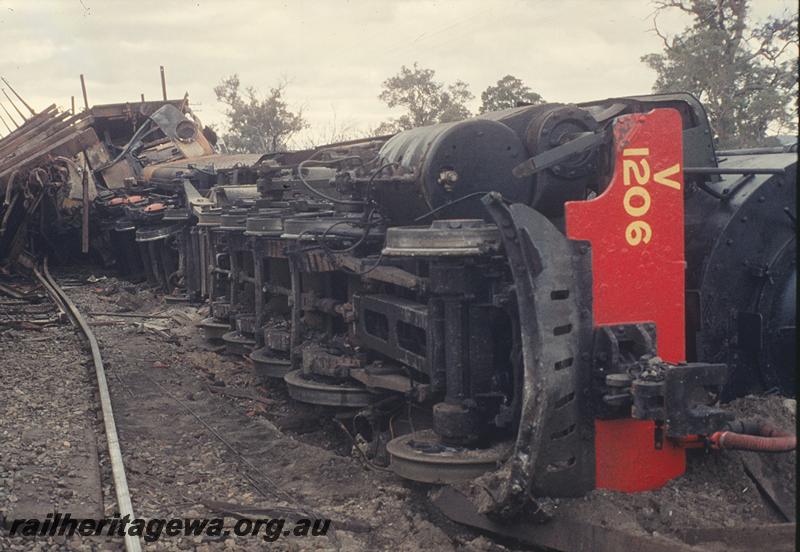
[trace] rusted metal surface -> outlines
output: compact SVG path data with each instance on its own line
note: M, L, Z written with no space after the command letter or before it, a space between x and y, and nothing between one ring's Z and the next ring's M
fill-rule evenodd
M55 254L66 254L70 249L53 245L54 237L77 228L79 251L86 254L93 245L108 245L108 234L92 237L90 228L98 224L92 213L98 189L119 190L140 178L142 167L156 160L175 160L187 156L209 155L213 150L193 118L185 116L188 110L185 100L168 102L146 102L132 109L130 104L109 104L89 109L83 76L85 109L80 113L59 110L53 104L37 113L28 104L23 104L32 113L22 124L0 140L0 193L5 199L0 209L0 264L17 259L24 249L32 245L27 239L37 234ZM152 123L159 132L151 142L137 142L126 146L137 127ZM28 233L26 227L45 211L49 213L37 233ZM157 202L147 202L156 204L145 212L157 212L164 208ZM122 154L113 159L108 151L118 151L124 147ZM107 248L104 257L112 254Z
M213 167L218 170L229 170L239 166L244 167L251 166L255 164L264 157L262 154L223 154L215 153L191 157L190 159L178 159L150 167L145 168L143 174L144 178L149 180L154 170L170 168L188 169L190 165L204 168L209 167Z
M97 104L90 107L89 110L91 116L96 119L119 119L130 120L141 115L147 116L166 104L170 104L179 109L184 101L180 100L169 100L165 101L155 100L141 102L126 102L107 104Z

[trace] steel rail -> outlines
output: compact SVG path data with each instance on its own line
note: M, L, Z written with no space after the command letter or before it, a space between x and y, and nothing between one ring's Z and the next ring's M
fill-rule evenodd
M51 295L54 301L65 306L74 324L81 330L89 344L95 369L102 410L116 496L121 517L129 516L130 520L135 520L117 432L103 363L98 343L92 331L76 306L55 281L49 271L46 257L41 272L35 269L34 273ZM138 537L125 533L124 540L126 552L141 552L141 545Z

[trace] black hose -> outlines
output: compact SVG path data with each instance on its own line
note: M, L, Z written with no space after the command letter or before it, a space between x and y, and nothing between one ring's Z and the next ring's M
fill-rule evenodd
M485 191L478 191L460 197L456 199L438 207L414 219L414 223L419 222L430 216L431 216L447 208L455 205L462 202L476 197L481 197L491 192Z
M320 240L321 246L329 252L342 253L350 252L354 250L359 246L366 241L371 227L377 224L371 222L372 215L378 210L374 208L368 212L364 225L366 226L363 233L356 243L344 249L336 249L332 248L326 244L326 240L330 231L338 225L351 223L348 221L340 221L333 224L326 229L323 233Z
M369 191L370 187L373 183L376 176L381 173L385 169L394 166L399 166L399 164L395 162L390 162L384 164L374 171L367 183L367 191Z

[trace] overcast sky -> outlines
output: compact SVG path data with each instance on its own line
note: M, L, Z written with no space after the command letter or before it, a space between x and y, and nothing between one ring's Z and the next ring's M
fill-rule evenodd
M299 140L322 140L335 126L368 129L394 115L377 97L383 80L415 61L434 70L441 81L465 80L476 97L473 109L478 107L480 92L506 74L514 74L549 101L570 102L649 92L656 75L639 61L643 54L659 51L662 43L650 30L653 5L646 0L575 0L347 1L137 0L0 0L0 71L36 109L55 103L68 108L72 94L82 106L79 75L85 73L90 104L137 101L141 92L149 99L160 98L159 65L165 65L169 97L178 99L188 90L193 108L205 123L224 123L223 107L214 100L213 87L224 77L237 72L243 83L265 91L285 76L291 82L285 96L292 107L302 107L311 126ZM753 10L755 17L794 11L794 0L755 0ZM661 15L658 27L672 34L686 27L687 20L677 13Z

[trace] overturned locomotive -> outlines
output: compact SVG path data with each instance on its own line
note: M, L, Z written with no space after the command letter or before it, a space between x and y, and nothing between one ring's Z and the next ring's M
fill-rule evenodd
M578 496L597 487L629 491L654 488L683 473L688 446L724 446L723 433L738 428L722 404L726 399L758 389L794 394L796 253L796 154L790 149L716 151L704 108L689 94L619 98L581 104L523 106L470 119L297 152L234 156L215 153L193 119L171 105L160 106L92 175L104 184L95 198L95 240L113 244L114 263L130 277L146 278L176 299L210 302L210 317L201 324L207 338L224 344L228 353L247 356L261 377L284 382L294 400L349 411L355 429L401 477L433 484L480 479L482 511L511 517L538 496ZM158 144L143 141L154 131Z

